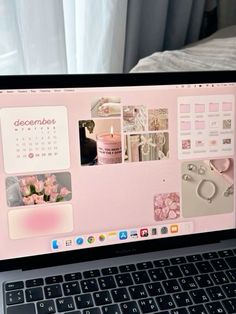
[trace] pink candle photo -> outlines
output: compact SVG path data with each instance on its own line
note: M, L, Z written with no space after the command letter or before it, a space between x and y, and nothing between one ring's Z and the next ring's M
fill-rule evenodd
M98 164L102 165L103 164L110 164L121 163L122 161L121 137L120 133L114 133L114 135L111 131L111 133L102 133L97 135L97 154Z

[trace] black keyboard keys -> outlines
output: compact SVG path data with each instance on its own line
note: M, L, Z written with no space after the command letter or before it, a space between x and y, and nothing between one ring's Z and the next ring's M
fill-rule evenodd
M81 281L81 286L82 290L84 293L97 291L99 290L97 282L95 278L94 279L90 279L84 280Z
M146 271L136 271L138 272L133 272L132 274L135 284L139 284L151 282L150 281L149 277Z
M43 291L41 287L35 287L37 288L33 288L27 289L25 291L26 301L28 302L32 302L36 301L41 300L44 298L43 295Z
M129 286L129 291L132 299L136 299L145 298L147 297L147 294L145 289L143 285L138 285L130 287Z
M148 272L150 277L152 281L156 281L165 280L166 278L166 276L162 268L158 268L154 269L150 269Z
M62 296L62 290L60 285L58 284L54 285L44 287L44 290L46 299L48 299L60 297Z
M157 306L154 300L155 299L150 298L149 299L145 299L141 300L138 302L141 309L142 313L152 313L158 310Z
M118 305L116 304L112 304L114 305L110 305L102 307L102 312L105 314L121 314L121 312Z
M6 283L5 285L5 289L6 291L17 290L22 289L24 288L24 284L23 281L16 281L18 282L14 282Z
M75 309L74 301L73 301L72 297L63 297L65 298L61 298L56 300L57 308L59 312L64 312L71 311Z
M31 304L26 304L15 306L10 307L8 308L6 313L9 314L36 314L36 312L35 307L33 303L29 303ZM39 314L41 314L40 312Z
M156 301L161 311L162 310L167 310L175 308L175 304L171 296L169 295L162 295L164 296L160 296L156 297Z
M128 286L133 284L133 281L130 274L128 273L123 273L125 274L120 274L115 276L117 284L119 287Z
M182 277L182 274L180 270L179 266L168 266L170 267L165 267L164 269L168 278L170 279L175 278Z
M109 291L100 291L102 292L97 292L93 294L93 297L96 305L98 306L111 304L112 302L111 296Z
M121 302L126 301L130 299L128 292L126 288L117 288L119 289L115 289L111 290L111 292L114 302Z
M209 298L206 293L204 289L196 289L198 290L194 290L189 292L191 297L192 297L193 301L197 304L205 303L209 301L210 301Z
M227 314L223 307L219 301L215 301L217 302L208 303L205 305L209 312L209 313L214 314Z
M80 293L80 289L79 284L76 280L75 282L72 282L64 283L63 286L64 295L66 296L75 295Z
M45 301L41 301L37 303L37 308L38 314L52 314L56 313L56 311L55 304L53 300L49 300Z
M91 294L82 294L80 295L75 297L76 304L78 309L89 308L93 306L94 305L93 302Z
M151 296L159 296L165 294L165 292L163 288L162 287L161 283L157 282L153 283L150 283L146 285L146 289L150 297Z
M125 302L120 304L121 309L123 314L139 313L140 313L140 311L136 302L134 301L128 301L130 302Z
M6 304L8 305L12 305L24 303L24 294L23 290L14 290L16 291L7 292L6 295Z
M44 280L41 278L36 278L38 279L26 280L26 287L29 288L33 287L42 286L44 284Z
M215 287L206 288L206 290L212 301L215 301L225 298L225 296L222 290L219 286L213 286Z
M102 277L98 278L98 282L100 287L102 290L111 289L116 287L116 284L114 278L111 276L105 276L107 277Z
M192 301L188 293L186 292L179 292L181 293L177 293L173 295L175 302L176 303L178 307L186 307L192 305Z

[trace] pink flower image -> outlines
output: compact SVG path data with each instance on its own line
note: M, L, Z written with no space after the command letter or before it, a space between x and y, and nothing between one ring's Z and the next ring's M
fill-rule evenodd
M48 174L44 175L40 175L31 176L23 177L19 178L19 189L22 197L21 202L25 205L33 205L47 203L60 202L69 200L71 197L71 184L69 188L61 184L57 181L56 174ZM58 180L63 182L64 177L62 177L63 173L61 173L60 176L61 180ZM68 181L68 175L67 173L63 175L67 177L66 183Z
M66 196L71 193L66 187L62 187L60 191L60 195L62 196Z
M38 193L42 192L44 188L44 182L42 181L37 181L34 183L35 189L35 191Z
M168 193L158 194L154 196L154 219L157 221L176 219L180 217L180 200L179 193L175 192L171 192L173 193Z

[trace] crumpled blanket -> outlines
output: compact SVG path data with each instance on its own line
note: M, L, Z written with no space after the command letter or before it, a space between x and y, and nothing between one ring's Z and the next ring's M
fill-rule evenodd
M229 37L227 38L214 38L207 41L203 41L191 46L178 50L159 52L157 52L145 58L141 59L135 67L130 72L151 72L182 71L227 70L236 70L236 37Z

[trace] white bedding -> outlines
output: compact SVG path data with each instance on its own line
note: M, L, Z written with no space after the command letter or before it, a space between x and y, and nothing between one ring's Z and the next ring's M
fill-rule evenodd
M180 50L157 52L139 61L137 65L130 72L152 72L175 71L190 71L213 70L236 70L236 34L234 34L236 27L231 28L231 35L235 35L234 37L216 38L214 37L221 37L222 32L218 31L218 36L212 36L193 45L188 46ZM231 36L224 32L225 35Z

